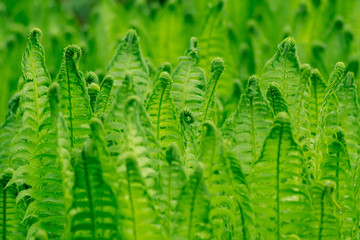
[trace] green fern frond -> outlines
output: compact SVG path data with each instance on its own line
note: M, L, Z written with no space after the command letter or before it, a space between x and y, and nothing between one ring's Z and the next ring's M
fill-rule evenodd
M357 216L355 212L356 207L354 199L354 186L351 174L351 167L350 162L346 148L345 138L341 131L337 131L329 142L326 153L323 156L320 167L321 171L321 175L320 179L325 182L327 181L331 181L335 184L334 189L334 199L340 207L335 217L339 218L339 222L341 229L341 236L345 239L349 238L350 239L354 237L353 232L357 227L355 223Z
M57 81L60 86L60 109L66 120L69 130L71 146L73 148L81 149L82 145L87 138L90 132L88 122L92 115L89 96L83 74L78 68L78 61L81 55L81 50L77 45L72 45L65 48L63 60L60 71L57 77Z
M312 223L309 204L310 197L303 185L303 178L302 174L304 169L303 155L298 145L294 140L288 115L283 112L278 114L271 130L264 142L263 148L259 159L254 163L254 167L251 176L251 187L253 207L255 211L256 225L259 237L265 239L285 239L295 235L299 238L311 238L313 232L311 224ZM290 224L291 228L286 227Z
M90 72L86 72L84 76L85 81L87 86L91 85L92 83L99 84L99 80L97 74L91 71Z
M246 175L250 173L253 164L257 159L260 153L262 145L272 123L273 119L273 112L270 105L266 99L264 98L258 85L258 80L255 76L251 76L248 81L246 90L242 96L235 112L225 123L221 130L223 137L228 140L233 148L234 153L241 158L241 165L242 169Z
M114 80L111 75L107 75L103 80L101 83L100 87L100 91L96 100L94 112L97 117L102 118L104 119L110 110L112 105L113 97L111 93L113 87L114 81Z
M12 141L10 148L10 167L15 169L28 161L33 157L37 144L39 136L39 129L41 129L42 119L47 118L48 113L44 113L44 111L48 106L46 102L47 98L48 87L51 81L50 76L45 65L45 55L44 50L40 42L41 36L41 31L38 29L33 29L29 34L27 47L22 59L22 70L23 74L19 83L19 91L20 97L19 114L18 118L21 123Z
M117 202L114 193L108 183L104 180L101 160L103 156L102 151L96 140L92 139L89 141L85 142L81 157L76 155L74 165L75 179L73 189L73 200L72 205L69 211L70 217L70 239L118 239L117 210Z
M318 129L320 122L320 111L324 101L326 92L328 86L326 82L324 80L320 73L316 68L311 71L310 80L311 92L310 96L309 107L309 119L311 130L311 134L315 136L318 131L317 127Z
M275 116L280 112L284 112L288 113L288 108L287 104L282 95L279 89L279 86L275 83L270 83L267 90L266 94L268 101L269 101L274 113L274 117Z
M175 221L176 209L178 202L182 192L182 189L185 184L187 177L183 167L183 164L180 158L179 150L176 144L171 144L166 150L166 157L165 155L166 162L162 166L160 176L162 192L158 198L157 202L162 215L165 221L165 226L168 238L168 239L172 239L173 232L177 225L177 222Z
M198 167L193 174L186 183L183 189L178 202L175 219L176 223L174 231L174 239L211 239L211 230L209 218L210 204L210 195L206 186L204 182L203 175L203 171L201 166Z
M180 121L183 139L184 141L184 159L183 163L185 167L187 174L187 175L191 175L196 168L197 166L198 158L197 160L198 148L198 136L199 132L198 131L198 127L196 122L195 117L191 111L187 109L185 109L180 112Z
M96 83L92 82L87 88L88 93L90 102L90 104L92 112L95 112L95 106L98 95L100 91L100 86Z
M219 79L224 70L224 61L220 58L216 58L212 61L210 69L211 73L209 80L206 87L206 91L204 96L200 112L201 119L201 123L203 123L207 120L210 120L215 121L214 117L215 115L215 95Z
M298 87L297 83L300 76L300 63L297 55L297 51L295 41L293 37L288 37L281 42L278 46L278 49L275 55L266 63L260 80L260 85L263 92L267 89L269 83L274 82L278 84L283 95L285 99L291 107L295 103L297 92Z
M154 202L149 193L139 170L138 161L131 154L124 157L118 164L117 171L119 175L118 180L120 189L117 197L119 210L118 215L118 222L122 239L164 239L164 233Z
M22 221L24 214L21 204L17 204L16 200L18 193L16 185L11 185L6 187L9 181L12 177L13 171L12 169L8 169L2 173L0 181L1 185L1 190L0 195L1 199L0 210L0 222L1 220L0 235L1 239L8 239L21 240L26 238L26 225Z
M176 142L181 150L183 149L183 145L182 140L180 124L171 94L172 80L169 74L164 71L160 76L158 81L155 87L149 97L146 106L146 108L150 116L152 123L155 128L156 139L161 142L162 146L165 147L169 146L172 142Z
M202 102L204 94L206 79L205 73L201 68L196 65L199 59L198 47L198 43L197 39L193 37L190 41L190 48L186 52L186 56L179 58L180 63L178 65L171 75L173 82L173 87L171 92L173 96L175 106L178 110L188 108L197 116L199 111L199 106Z
M117 90L122 84L125 79L126 74L130 74L133 78L134 82L134 88L137 94L140 98L144 100L146 93L150 87L149 71L147 65L145 64L139 44L139 39L137 34L135 30L131 29L120 43L113 58L110 63L107 69L107 73L113 76L114 80L113 95L117 94Z

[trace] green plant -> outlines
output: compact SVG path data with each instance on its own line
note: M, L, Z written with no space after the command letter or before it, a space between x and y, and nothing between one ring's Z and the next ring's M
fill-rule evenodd
M121 41L107 68L99 74L90 71L83 73L81 63L82 49L75 45L66 46L58 75L54 78L46 68L44 49L41 42L42 32L36 28L31 31L21 64L22 70L18 84L18 92L9 100L9 110L0 129L0 168L1 196L0 215L1 223L0 234L3 239L320 239L360 239L359 148L359 108L357 86L354 74L341 62L337 63L332 73L321 75L321 71L306 64L301 64L294 37L284 37L273 56L267 63L258 55L252 57L265 64L261 74L253 75L236 85L234 66L216 55L229 51L220 47L222 40L218 38L226 29L220 13L225 6L221 2L212 5L206 19L214 25L203 29L201 38L190 37L190 46L172 72L171 62L155 69L141 49L142 41L135 29L130 29ZM166 14L172 14L172 24L179 24L176 17L179 12L170 2ZM150 58L161 61L173 54L160 51L159 55L149 54ZM161 16L155 23L161 25L166 24ZM206 49L203 56L200 49Z

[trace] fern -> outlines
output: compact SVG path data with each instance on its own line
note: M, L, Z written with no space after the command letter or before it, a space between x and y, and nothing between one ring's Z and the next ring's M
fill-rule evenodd
M297 92L297 83L300 76L300 65L295 44L295 40L289 36L278 45L278 49L276 53L265 65L260 81L261 90L265 91L269 83L274 82L280 85L280 90L284 96L285 99L291 107L294 103L295 104Z
M183 189L178 202L175 219L177 226L174 231L174 239L211 239L211 232L209 219L210 203L210 196L206 186L204 182L203 175L201 164L190 177Z
M337 216L340 220L341 234L341 238L353 238L353 232L356 228L355 221L356 216L355 212L354 197L354 189L351 177L351 168L344 140L344 136L342 132L338 131L329 143L328 146L327 153L323 157L321 164L321 180L326 181L332 181L334 184L334 199L339 204L340 208Z
M148 90L150 86L149 71L147 66L144 61L140 47L138 43L139 39L135 30L129 30L126 36L120 43L113 58L110 63L107 69L107 73L113 76L114 80L114 87L113 94L115 94L117 90L122 84L125 78L126 74L130 74L133 78L136 92L141 99L144 99L145 95Z
M158 205L165 220L165 226L167 234L168 239L171 239L173 234L174 229L176 228L178 223L175 221L176 211L176 207L179 203L183 187L185 184L187 177L183 167L179 153L179 150L176 144L171 144L166 150L166 162L162 165L160 176L162 192L158 199Z
M71 239L118 239L117 220L116 216L117 208L117 202L114 193L109 185L104 179L101 160L104 156L99 142L93 139L85 143L81 156L77 156L75 159L75 179L73 189L73 202L69 213L71 217ZM95 125L99 123L93 121L91 125ZM96 130L97 126L92 128Z
M109 75L105 77L101 83L100 87L100 91L96 100L94 112L96 116L103 118L105 118L109 111L110 111L113 99L111 92L113 87L114 82L113 78Z
M147 101L146 108L150 116L152 123L155 127L155 131L156 139L161 142L162 146L165 147L169 146L172 142L176 142L181 150L183 145L182 142L180 124L174 104L173 99L171 95L172 80L167 72L163 72L160 76L158 81L154 89L150 95Z
M78 46L72 45L66 48L64 52L63 63L62 61L61 69L57 77L57 81L60 86L60 92L61 100L60 98L61 111L66 119L69 130L71 146L72 148L81 149L82 145L88 136L90 131L87 121L89 121L92 115L90 101L83 74L78 68L78 61L81 55L81 50Z
M225 123L221 130L225 140L228 139L231 143L235 154L241 158L241 165L242 169L246 175L250 173L253 164L257 159L260 153L262 145L273 119L273 112L267 100L263 96L260 90L256 76L251 76L248 81L246 90L242 96L235 112Z
M147 190L146 186L139 170L137 160L130 154L117 163L117 169L119 185L118 204L119 208L118 217L118 223L120 227L120 232L123 239L163 239L164 235L157 211L154 205L154 202Z
M204 96L200 114L201 114L201 122L203 123L207 120L214 120L215 110L214 112L215 104L215 94L219 79L224 70L224 61L220 58L216 58L212 61L210 69L211 71L211 75L206 87L206 91Z
M204 93L205 87L206 78L205 74L203 70L196 65L199 60L198 43L197 39L193 37L190 41L190 48L186 52L186 56L179 58L180 62L171 75L173 82L173 87L171 92L174 98L174 102L177 109L190 109L196 117L198 114L199 105L201 105Z
M309 205L310 197L303 185L303 179L302 174L304 167L302 152L296 142L294 141L288 116L287 114L282 112L276 118L273 126L267 138L265 139L263 149L259 158L254 164L254 168L251 177L252 201L254 206L258 232L260 238L267 239L285 239L292 236L300 238L311 238L312 230ZM286 227L290 224L292 228Z
M281 112L285 112L288 113L288 107L285 100L284 100L277 84L275 83L270 83L266 93L267 99L268 99L273 110L274 116Z
M317 69L313 69L310 76L311 90L309 105L309 120L311 128L310 127L311 133L312 135L316 135L317 131L318 126L319 128L320 113L321 107L324 101L327 87L327 84L322 77L320 73Z
M210 122L204 123L204 130L199 159L206 166L204 174L204 180L208 187L211 194L210 220L212 224L213 234L215 239L247 239L251 238L250 233L248 229L252 220L251 218L252 212L248 196L249 190L240 166L240 162L233 153L228 150L223 149L222 142L218 134L214 125Z
M89 95L90 104L92 112L96 111L95 110L95 106L98 94L99 94L100 90L100 86L96 83L92 83L88 86L87 90Z
M13 171L12 169L6 169L1 176L1 187L0 198L1 196L0 215L1 224L0 233L0 237L3 239L12 239L16 240L25 239L26 235L26 227L24 223L22 223L22 218L24 213L20 204L16 205L16 198L18 194L17 187L14 185L6 186L11 178Z
M18 118L21 123L12 141L9 153L10 161L9 166L15 169L27 162L34 156L39 136L39 132L41 121L45 116L43 116L44 109L48 107L45 102L47 98L48 87L50 83L50 76L45 65L45 57L44 50L40 42L41 36L41 31L38 29L33 29L29 34L29 38L27 47L22 59L22 70L23 74L19 83L20 101Z

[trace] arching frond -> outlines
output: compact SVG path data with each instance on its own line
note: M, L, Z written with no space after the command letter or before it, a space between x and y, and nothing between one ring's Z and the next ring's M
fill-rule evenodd
M212 62L210 67L211 73L209 80L206 87L206 91L203 100L201 107L200 115L201 117L201 123L203 123L207 120L210 120L215 121L214 119L215 111L214 107L215 103L215 95L219 79L224 70L224 61L220 58L215 58Z
M294 139L287 113L283 113L278 114L271 130L264 142L263 148L259 159L255 162L253 171L251 177L252 200L255 212L256 224L259 237L265 239L285 239L291 236L302 238L311 238L313 232L311 224L312 220L310 215L311 211L309 205L310 197L303 185L303 175L304 165L302 153ZM289 225L293 226L290 228L286 227Z
M173 87L171 92L173 96L175 106L178 110L183 109L190 109L194 114L197 118L199 111L199 107L202 103L204 94L206 81L206 77L204 72L201 68L196 65L199 59L198 47L198 43L197 39L193 37L190 41L190 48L186 52L186 56L178 58L180 62L171 75L173 82Z
M92 82L87 88L88 93L90 102L90 104L92 112L96 111L95 110L95 106L98 95L100 91L100 86L96 83Z
M155 127L155 131L156 139L161 142L162 146L165 147L169 146L172 142L176 142L181 150L183 146L181 134L180 124L177 113L175 108L173 99L171 95L172 81L169 74L164 71L160 76L158 81L155 87L149 97L146 106L146 108L150 116L152 123Z
M125 79L126 74L130 74L133 78L134 82L134 88L137 94L140 98L144 100L147 92L150 87L149 71L147 66L144 61L141 50L139 44L139 39L137 34L135 30L131 29L120 43L113 58L110 63L107 69L107 73L113 76L114 80L114 86L113 95L117 94L117 90L122 84Z
M30 33L27 47L22 59L22 72L23 74L19 83L20 104L19 107L19 117L21 123L12 141L10 149L10 167L15 169L28 161L33 157L38 141L40 128L43 119L48 117L49 112L44 113L44 110L49 107L46 102L47 98L48 87L51 81L50 76L45 65L45 55L44 50L40 42L41 38L41 31L38 29L33 29Z
M273 112L267 100L264 98L258 85L258 80L255 76L251 76L248 81L246 90L242 96L235 112L225 123L221 130L224 138L229 140L234 152L241 160L241 167L245 174L249 174L253 164L257 159L260 153L262 145L273 120Z
M90 130L88 124L92 114L89 98L83 74L78 68L78 61L81 55L81 50L77 45L72 45L65 48L63 60L60 71L57 77L57 81L60 86L60 109L66 119L69 130L71 146L73 148L81 149L83 143L88 137Z
M293 37L288 37L281 42L278 46L278 49L275 55L266 63L260 80L261 90L265 92L270 82L274 82L280 85L280 90L286 100L291 107L294 103L295 104L298 86L298 80L300 76L300 63L297 55L297 51L295 41Z
M195 172L190 177L183 189L178 202L175 219L176 223L176 227L174 231L174 239L211 239L211 231L209 218L210 204L210 196L206 186L204 182L203 175L202 167L199 165Z
M100 87L100 91L96 100L94 114L100 118L105 118L106 116L110 110L112 105L113 97L111 93L113 86L114 82L113 78L109 75L107 75L103 80L101 83Z
M288 108L287 104L282 95L279 89L279 86L275 83L270 83L267 90L266 94L267 98L269 101L274 113L274 117L275 116L280 112L284 112L288 113Z

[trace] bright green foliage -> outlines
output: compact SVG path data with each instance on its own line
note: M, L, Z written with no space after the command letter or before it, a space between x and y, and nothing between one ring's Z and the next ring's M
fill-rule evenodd
M103 117L110 111L112 103L113 98L111 94L112 89L114 82L113 78L109 75L105 77L101 83L100 87L100 91L96 99L95 108L94 112L96 116L101 117Z
M284 96L285 100L288 102L289 106L295 105L297 91L298 87L297 83L300 76L300 65L295 44L295 39L289 37L284 40L278 45L278 49L276 53L266 64L264 68L263 73L260 80L260 84L262 91L265 91L270 83L273 82L279 84L280 90Z
M66 48L64 52L63 62L61 66L61 69L57 77L57 81L60 86L60 110L63 114L67 122L70 136L71 147L74 148L80 149L87 137L90 131L87 121L89 121L92 115L89 96L88 95L86 85L83 74L78 68L78 61L81 55L81 48L75 45L71 45Z
M273 112L268 102L264 97L258 85L258 80L255 75L249 78L245 92L242 96L236 110L233 114L227 121L222 128L222 131L224 138L229 140L234 150L234 152L241 160L241 166L245 174L249 174L253 164L257 159L259 157L262 145L267 134L273 118Z
M189 108L197 117L199 109L199 106L202 102L205 88L206 80L205 74L203 70L197 66L199 59L198 46L198 42L196 38L192 38L190 41L190 48L186 52L186 56L179 58L180 62L171 75L173 82L172 94L174 98L175 105L177 109L184 109Z
M160 76L158 81L149 97L147 103L146 108L150 116L152 123L154 126L156 139L161 142L162 146L166 147L170 145L171 142L176 142L181 150L182 146L182 139L181 135L180 124L176 111L174 104L173 98L171 94L172 80L169 74L164 71Z
M311 210L309 205L310 197L303 185L303 178L302 173L304 169L304 165L302 153L294 139L292 133L289 118L286 113L280 112L277 116L268 136L265 140L261 155L254 165L254 169L251 176L252 181L250 185L252 190L252 201L254 205L256 224L261 230L257 233L261 239L286 239L292 236L300 238L310 238L313 233L311 222ZM291 224L292 228L286 228L287 224Z
M2 239L129 239L140 240L163 239L238 239L243 240L266 239L360 239L359 107L356 76L358 61L348 56L353 44L342 20L333 18L348 2L337 3L335 11L329 1L292 1L284 5L277 1L190 1L130 1L122 3L112 0L89 3L90 11L79 18L80 28L88 41L71 37L77 29L58 28L50 21L44 44L51 51L48 72L45 62L44 49L40 43L41 33L37 28L30 32L22 63L22 72L17 71L18 91L10 100L5 120L0 126L0 221L0 235ZM82 46L71 45L65 48L63 58L59 57L58 47L64 48L57 32L67 32L70 40L76 40ZM13 38L23 36L17 33L5 41L2 33L10 30L0 28L0 39L9 49L9 63L19 53L8 43ZM58 8L61 1L49 0L42 4ZM0 69L6 82L9 74L0 61ZM314 25L308 18L325 15L327 21L319 17ZM51 80L57 70L54 64L61 69L55 81ZM179 58L190 38L190 48ZM19 4L19 16L28 12ZM296 6L302 7L294 12L285 11ZM312 64L300 64L299 57ZM260 80L254 74L258 74L264 64ZM76 1L82 14L82 1ZM60 7L53 17L61 15ZM273 50L276 54L266 62ZM30 8L33 1L29 0L26 6ZM297 43L291 36L294 30ZM0 2L0 16L4 13ZM115 52L109 65L109 56ZM130 24L132 29L124 34ZM329 23L329 31L323 31ZM4 48L0 45L0 57Z
M135 89L139 97L143 97L148 90L150 86L150 82L148 74L148 66L145 64L139 44L139 39L135 30L130 30L125 37L121 42L118 47L114 56L109 65L106 72L114 77L114 89L116 90L123 82L127 74L130 74L134 81Z
M288 108L286 102L283 97L276 83L273 83L269 84L266 94L267 98L269 101L274 113L274 116L281 112L285 112L288 113Z

